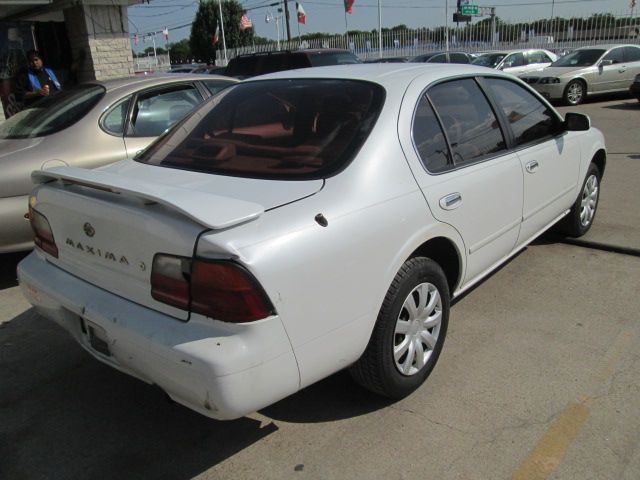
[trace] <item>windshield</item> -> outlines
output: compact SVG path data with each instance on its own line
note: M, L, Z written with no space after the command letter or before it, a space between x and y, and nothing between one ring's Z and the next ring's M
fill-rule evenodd
M577 50L562 57L551 64L551 67L583 67L590 66L596 63L601 56L607 51L603 49L585 49L583 50Z
M107 89L98 85L85 84L68 90L64 90L49 97L45 97L26 109L21 111L0 124L0 139L20 139L40 137L52 134L69 127L85 116L98 102L104 95Z
M494 68L505 58L506 54L504 53L485 53L487 54L482 54L473 60L471 64L493 68Z
M378 85L361 81L326 79L285 79L241 83L222 92L173 128L167 135L161 137L137 157L137 161L154 165L215 174L267 179L318 179L334 174L348 164L365 141L376 121L384 100L384 89Z

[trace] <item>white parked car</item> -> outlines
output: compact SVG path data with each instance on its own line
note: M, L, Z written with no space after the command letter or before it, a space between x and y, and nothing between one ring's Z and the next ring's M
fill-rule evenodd
M557 55L548 50L542 49L518 49L514 50L491 51L479 53L473 61L473 65L484 66L500 70L518 76L547 67L553 62L558 59Z
M346 367L357 381L374 392L394 398L404 397L420 386L432 370L442 349L448 323L450 302L557 222L569 235L582 235L593 223L606 156L603 136L583 114L567 114L564 119L541 97L514 76L468 65L375 64L328 67L281 72L237 84L194 111L137 157L95 170L64 167L35 172L30 216L37 249L20 263L18 271L22 291L40 313L62 325L96 359L164 389L172 399L210 417L229 420L262 408Z

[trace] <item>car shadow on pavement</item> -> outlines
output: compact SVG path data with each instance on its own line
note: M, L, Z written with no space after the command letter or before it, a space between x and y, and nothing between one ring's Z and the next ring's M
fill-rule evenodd
M0 327L0 478L143 478L190 479L205 471L278 430L275 424L247 418L226 422L215 421L168 401L160 390L103 365L79 347L64 330L43 318L30 309Z
M632 111L636 110L640 110L640 102L639 102L635 100L633 102L629 102L629 101L622 103L610 105L606 105L602 107L608 109L627 110Z
M13 287L18 285L16 271L17 265L24 257L31 252L27 251L25 252L21 252L4 254L0 254L0 290Z
M296 393L260 411L260 413L271 419L284 421L292 423L317 423L335 421L364 415L391 405L394 401L371 392L356 384L347 371L343 370Z

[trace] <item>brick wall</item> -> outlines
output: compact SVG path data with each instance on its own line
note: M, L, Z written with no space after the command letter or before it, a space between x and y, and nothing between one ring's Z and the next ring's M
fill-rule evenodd
M72 68L81 82L95 79L100 80L130 76L134 75L133 61L127 27L128 20L126 7L118 5L78 5L64 10L65 21L70 42L72 47L73 61Z

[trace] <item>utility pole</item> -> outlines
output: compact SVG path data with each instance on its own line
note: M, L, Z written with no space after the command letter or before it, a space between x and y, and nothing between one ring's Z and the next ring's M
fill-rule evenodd
M449 52L449 37L448 16L448 0L445 0L445 36L446 46L445 51Z
M286 24L287 41L291 42L290 21L290 17L289 13L288 0L283 0L284 6L284 12Z

